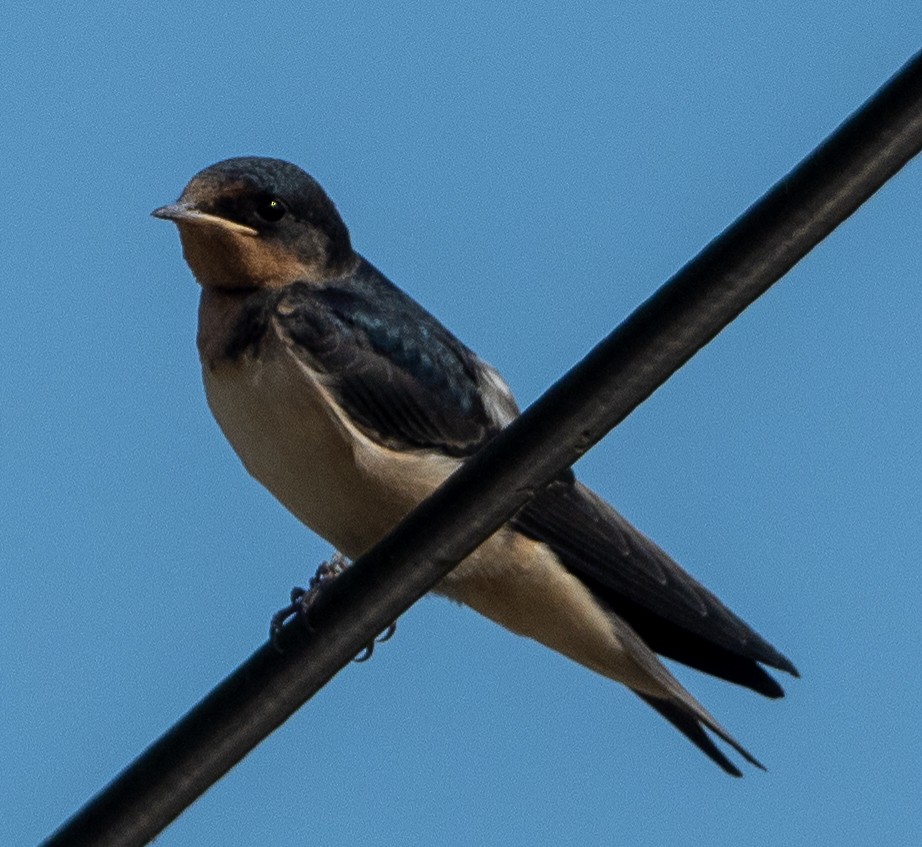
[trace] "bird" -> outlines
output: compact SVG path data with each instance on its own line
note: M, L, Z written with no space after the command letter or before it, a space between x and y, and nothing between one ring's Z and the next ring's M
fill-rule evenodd
M176 223L186 264L201 287L197 340L207 404L247 471L304 524L352 560L370 548L465 461L520 413L504 378L353 248L350 233L332 200L316 180L295 164L275 158L244 156L223 160L194 174L176 202L153 210L153 216ZM660 659L664 657L775 699L785 692L766 667L798 676L795 665L568 470L556 478L439 583L434 592L469 607L516 634L530 638L629 689L659 713L728 774L743 775L717 740L760 769L765 767L689 693Z

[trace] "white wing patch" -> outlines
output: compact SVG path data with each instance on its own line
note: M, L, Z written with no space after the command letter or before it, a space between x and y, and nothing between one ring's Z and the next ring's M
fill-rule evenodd
M477 371L477 380L485 410L492 422L502 428L506 426L519 415L519 409L512 392L497 370L477 356L475 360Z

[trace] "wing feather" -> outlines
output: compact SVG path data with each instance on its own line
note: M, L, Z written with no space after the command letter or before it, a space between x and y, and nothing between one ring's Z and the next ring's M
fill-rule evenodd
M518 414L514 399L499 374L458 341L445 327L364 260L352 277L319 287L299 283L280 290L272 317L293 353L312 370L359 428L378 443L399 450L434 451L456 457L468 457ZM795 666L679 566L668 555L568 472L541 492L514 517L511 525L531 538L548 544L568 569L588 586L601 602L626 621L655 652L775 698L784 694L779 684L759 665L764 664L796 675Z
M293 352L311 368L357 425L378 443L397 449L435 450L457 457L471 455L511 418L510 409L515 409L510 392L499 376L428 313L366 263L344 284L318 288L299 283L285 288L274 317Z
M512 525L530 537L548 544L569 570L581 579L605 605L624 618L655 652L717 676L751 688L773 698L784 694L778 683L759 666L759 662L796 675L795 666L677 564L667 554L608 505L568 474L545 488L513 518Z

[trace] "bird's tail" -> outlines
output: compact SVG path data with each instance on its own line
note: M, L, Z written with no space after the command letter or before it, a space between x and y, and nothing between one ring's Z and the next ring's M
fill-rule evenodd
M643 686L627 683L631 690L658 712L727 773L737 777L742 776L741 772L717 746L708 731L734 749L747 761L760 769L765 770L764 766L726 730L715 719L681 684L630 626L613 614L612 621L622 649L631 659L641 674Z
M702 751L730 775L740 777L742 773L719 748L705 730L709 730L739 753L746 761L764 771L764 765L760 762L733 737L705 710L686 692L687 698L691 703L687 703L685 699L659 698L635 691L635 693L671 723Z

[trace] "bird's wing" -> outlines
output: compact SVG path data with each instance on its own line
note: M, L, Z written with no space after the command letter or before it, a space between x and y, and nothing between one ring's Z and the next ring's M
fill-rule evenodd
M451 335L439 322L364 262L355 277L320 289L298 284L285 288L275 308L275 319L292 352L312 371L357 426L372 439L395 450L431 450L460 458L472 454L518 413L510 392L497 373Z
M502 379L419 305L364 262L353 276L320 289L300 283L281 290L273 317L292 352L317 376L350 419L371 439L392 449L433 451L461 458L472 454L518 414L512 396ZM759 662L796 674L792 664L607 504L575 480L569 471L541 492L512 519L512 527L548 545L573 574L582 580L602 603L626 621L654 651L771 696L782 696L782 687L759 666Z
M797 675L794 665L674 562L662 549L627 522L622 516L568 473L545 488L514 517L511 524L529 537L547 543L567 568L585 583L601 602L625 620L653 651L775 698L784 694L777 682L760 667L759 662Z

